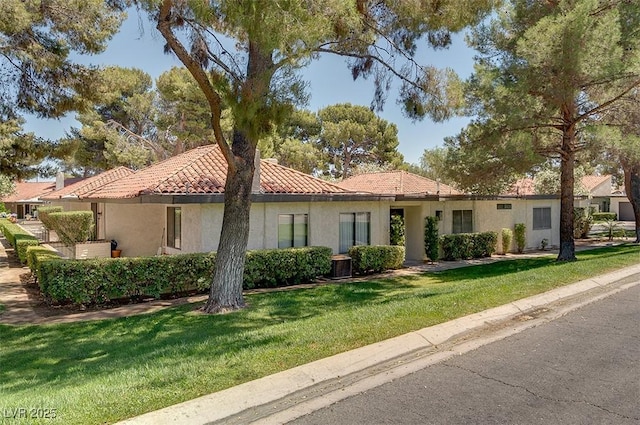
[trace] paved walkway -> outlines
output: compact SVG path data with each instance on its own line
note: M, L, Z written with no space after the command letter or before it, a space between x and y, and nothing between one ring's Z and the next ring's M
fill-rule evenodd
M19 263L12 248L4 237L0 237L0 305L4 305L4 310L0 310L0 323L14 325L53 323L63 323L107 319L155 312L165 308L190 303L206 301L207 295L200 295L170 300L158 300L142 303L132 304L111 308L92 308L80 311L77 307L51 307L46 304L40 294L38 288L29 277L30 270ZM557 250L519 254L496 255L490 258L456 261L443 261L435 263L420 263L408 264L406 268L388 272L378 275L339 280L322 280L317 283L270 289L254 290L252 292L296 289L326 284L340 284L346 282L369 280L376 278L403 276L431 271L437 271L522 258L529 258L557 254ZM589 249L600 246L612 245L610 243L599 242L575 246L577 250Z

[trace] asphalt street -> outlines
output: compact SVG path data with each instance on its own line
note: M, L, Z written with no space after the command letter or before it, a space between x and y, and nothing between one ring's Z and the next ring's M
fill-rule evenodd
M614 424L640 424L640 284L585 306L557 319L523 331L507 338L424 368L414 373L348 398L289 422L298 425L323 424Z

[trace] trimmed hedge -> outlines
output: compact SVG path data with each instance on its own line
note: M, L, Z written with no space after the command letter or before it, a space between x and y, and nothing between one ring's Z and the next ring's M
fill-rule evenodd
M4 219L0 219L0 224L3 233L8 242L13 246L19 259L23 263L25 263L27 259L26 254L27 247L39 245L39 242L35 236L20 226L12 223L8 220Z
M302 248L255 250L247 251L244 273L244 289L285 286L307 282L319 276L328 274L331 270L331 260L332 250L327 247L306 247Z
M210 287L215 260L215 253L202 253L149 257L117 258L74 260L53 259L49 253L40 252L35 254L34 267L37 271L38 281L42 292L48 300L55 303L100 304L114 299L150 296L157 298L161 295L173 295L193 290L201 291ZM318 276L329 272L331 265L331 249L324 247L308 247L279 250L248 251L246 256L244 289L288 285L310 280Z
M617 220L617 214L614 212L596 212L598 213L593 213L591 214L593 221L599 222L603 222L609 220Z
M437 261L439 256L439 249L438 222L438 218L434 216L426 216L425 219L424 240L425 248L425 253L428 258L433 262Z
M48 258L53 259L59 259L60 257L57 252L49 248L39 245L37 246L28 246L26 250L26 264L30 269L34 276L38 277L38 271L37 267L39 261L43 261Z
M526 246L526 225L523 223L516 223L514 226L514 235L516 243L518 253L523 253L524 249Z
M502 248L502 254L506 254L510 251L511 247L511 243L513 239L513 232L511 229L507 228L502 228L501 231L501 235L500 233Z
M42 206L38 208L38 218L42 223L47 230L53 230L51 221L49 217L51 213L63 212L63 208L60 206Z
M356 274L361 274L378 273L390 269L397 269L402 267L405 259L405 248L401 246L380 245L376 246L357 245L350 248L348 254L352 259L352 272Z
M52 212L48 214L48 218L52 230L55 230L61 241L67 246L72 246L78 243L82 243L87 241L92 237L94 222L93 211L72 211L70 212Z
M440 238L440 243L443 250L443 258L450 261L455 260L477 258L489 257L495 252L498 236L496 232L491 231L480 233L466 233L443 235Z
M40 243L35 237L31 238L24 235L16 235L16 251L19 259L22 264L27 264L27 252L28 248L33 247L37 247Z

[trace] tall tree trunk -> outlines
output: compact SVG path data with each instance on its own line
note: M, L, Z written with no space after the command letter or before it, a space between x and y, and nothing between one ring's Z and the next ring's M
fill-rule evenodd
M220 313L239 309L245 307L242 291L243 276L246 250L248 243L250 223L251 193L255 166L254 162L255 158L256 148L243 133L236 129L233 138L232 151L237 160L237 170L229 166L225 186L223 224L216 259L209 299L203 309L206 313Z
M574 261L577 259L575 255L574 226L574 185L575 179L574 175L575 161L575 124L572 123L566 127L563 133L561 152L561 169L560 192L561 201L560 222L560 247L557 261Z
M640 243L640 164L627 165L623 163L623 167L625 178L625 186L626 194L632 206L634 213L636 238L635 243Z

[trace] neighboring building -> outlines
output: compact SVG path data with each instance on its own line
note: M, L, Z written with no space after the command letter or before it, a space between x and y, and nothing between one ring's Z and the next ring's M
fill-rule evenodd
M16 182L14 193L6 196L0 200L11 213L16 214L18 219L24 219L30 217L37 216L37 208L44 204L43 197L57 189L62 189L65 185L74 184L82 179L77 178L65 179L61 174L55 181L49 182Z
M547 239L549 246L559 246L559 230L560 202L558 196L524 195L483 196L465 195L451 187L425 178L401 171L357 175L349 178L338 184L343 188L380 195L393 195L394 199L389 206L391 210L402 215L405 221L405 237L406 255L408 260L421 260L424 255L424 221L426 216L435 216L439 218L439 233L443 234L494 231L499 232L503 228L513 229L516 223L525 223L527 230L527 248L538 248L542 239Z

